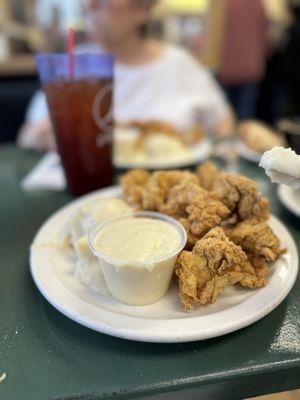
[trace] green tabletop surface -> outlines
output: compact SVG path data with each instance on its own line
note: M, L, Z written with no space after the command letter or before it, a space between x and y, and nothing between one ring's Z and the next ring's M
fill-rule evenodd
M250 326L234 333L214 339L182 344L151 344L128 341L107 336L85 328L62 315L45 300L34 285L29 270L29 247L35 234L43 222L54 212L72 200L72 196L65 192L44 191L25 193L20 186L20 181L32 168L41 157L37 153L21 150L13 146L0 147L0 396L0 400L99 399L197 399L234 400L269 393L300 388L300 282L299 278L287 299L269 315ZM240 160L238 167L241 172L256 179L261 185L262 192L270 198L272 212L282 220L293 236L299 249L300 229L299 220L283 208L276 197L276 186L271 184L257 166Z

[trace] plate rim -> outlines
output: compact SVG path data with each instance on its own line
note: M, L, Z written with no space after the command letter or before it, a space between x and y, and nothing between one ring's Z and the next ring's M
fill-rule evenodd
M300 206L299 209L296 208L293 203L289 202L289 200L287 200L286 193L287 190L289 190L293 191L293 189L288 186L283 184L279 184L277 190L277 194L279 199L281 203L286 209L297 217L300 218Z
M297 248L294 239L285 226L277 217L271 215L271 219L275 221L286 233L292 250L292 256L295 257L291 276L286 280L284 285L278 296L266 305L260 310L233 323L230 321L226 324L208 329L200 334L199 329L195 331L181 333L161 332L157 333L149 332L147 334L136 329L118 328L96 322L92 322L59 304L59 302L51 297L42 283L38 278L35 269L40 267L35 265L34 258L34 249L30 249L30 271L35 284L41 293L50 304L65 316L86 327L105 334L116 337L131 340L153 343L179 343L197 341L225 335L248 326L261 319L272 311L286 298L293 286L297 277L299 265ZM108 188L96 191L73 201L61 208L48 218L42 225L35 236L31 246L35 243L38 238L52 221L68 210L92 199L100 196L102 198L116 196L121 193L121 189L118 185ZM145 321L145 319L138 317L134 317L122 314L126 320L140 320ZM57 279L58 283L66 290L63 284ZM190 317L195 320L201 316ZM158 321L154 319L148 319L148 321ZM112 314L114 311L104 311ZM69 293L73 296L76 294ZM180 319L172 319L177 321Z

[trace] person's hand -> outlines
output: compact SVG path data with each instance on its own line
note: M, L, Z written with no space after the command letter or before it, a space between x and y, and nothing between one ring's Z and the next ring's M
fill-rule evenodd
M51 123L49 119L47 118L32 124L28 124L24 125L20 132L17 140L17 144L21 147L26 148L30 148L45 152L52 151L56 150L56 145L53 131Z

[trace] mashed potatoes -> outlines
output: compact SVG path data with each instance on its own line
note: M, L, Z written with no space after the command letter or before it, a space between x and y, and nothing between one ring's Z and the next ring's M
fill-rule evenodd
M91 200L79 208L70 218L67 229L67 238L69 245L73 248L75 257L75 268L74 273L76 278L85 285L97 292L103 294L107 294L108 290L105 282L99 262L89 249L87 236L93 226L107 218L130 212L132 210L123 200L114 198L112 198Z

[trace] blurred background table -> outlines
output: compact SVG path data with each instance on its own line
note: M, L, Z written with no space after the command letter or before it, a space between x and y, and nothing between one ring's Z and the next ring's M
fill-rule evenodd
M30 243L41 224L55 211L73 199L68 193L46 191L27 193L21 190L19 183L41 157L37 153L20 150L13 146L0 148L0 219L1 223L0 238L0 303L1 307L0 320L1 331L0 344L0 376L5 373L6 377L0 384L0 398L4 400L95 399L129 399L133 398L170 399L241 399L262 394L294 389L299 387L300 365L300 282L299 278L287 299L274 311L262 320L246 328L226 336L201 342L165 345L131 342L110 337L87 329L66 318L58 312L40 295L30 276L28 259ZM271 211L285 223L299 245L300 233L298 220L282 208L276 196L276 187L269 183L259 168L252 164L240 161L237 167L240 171L256 179L262 187L263 193L271 199Z

